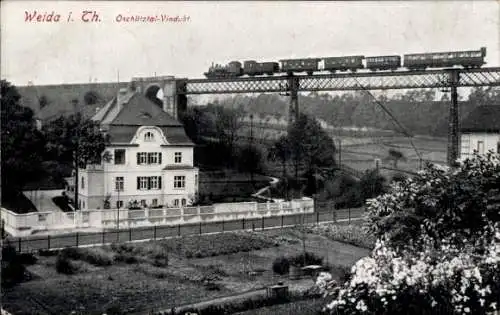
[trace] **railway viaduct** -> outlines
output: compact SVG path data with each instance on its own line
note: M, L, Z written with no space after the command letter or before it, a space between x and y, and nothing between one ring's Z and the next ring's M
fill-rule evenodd
M196 79L178 78L171 76L139 78L133 78L132 81L140 91L146 94L156 94L161 88L163 92L163 106L165 110L177 117L178 113L186 109L187 105L187 95L208 94L266 93L284 93L290 97L289 121L293 121L299 114L298 92L311 91L329 91L378 90L428 88L448 89L451 93L451 100L449 105L447 162L451 166L458 157L459 149L459 129L458 88L465 87L492 86L500 86L500 67L486 67L473 69L446 69L438 70L396 71L390 72L386 71L304 75L291 75L206 79Z

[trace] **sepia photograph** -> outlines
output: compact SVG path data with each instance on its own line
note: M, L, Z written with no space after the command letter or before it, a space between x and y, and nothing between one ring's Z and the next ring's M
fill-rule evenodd
M1 139L0 195L1 315L331 315L500 315L500 1L430 1L22 1L0 1Z

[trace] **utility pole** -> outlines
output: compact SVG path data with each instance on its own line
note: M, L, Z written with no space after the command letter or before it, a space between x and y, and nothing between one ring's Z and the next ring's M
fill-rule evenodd
M342 140L339 138L338 140L339 144L338 151L339 159L338 164L339 162L339 167L341 170L342 164L341 159L342 155L341 157Z
M253 114L250 114L250 150L254 149L253 148L253 118L254 118ZM252 188L254 185L254 172L253 165L250 166L252 166L250 171L251 173L251 178Z
M459 138L459 118L458 95L457 88L459 81L459 74L458 70L449 70L448 75L448 82L451 88L451 101L449 110L448 127L448 143L447 158L447 162L449 166L453 166L458 158Z

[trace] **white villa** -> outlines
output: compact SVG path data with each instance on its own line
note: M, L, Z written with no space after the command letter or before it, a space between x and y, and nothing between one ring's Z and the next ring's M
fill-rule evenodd
M485 154L489 151L496 153L500 153L500 105L484 105L476 108L462 121L460 131L461 131L460 138L461 145L460 154L460 160L464 160L472 156L475 150L480 154Z
M194 201L198 192L198 171L193 162L193 151L194 145L185 133L183 126L172 116L141 93L131 89L121 89L117 96L96 113L91 119L100 123L101 131L110 136L110 144L106 149L112 158L110 162L103 162L98 165L89 165L84 169L79 169L78 180L78 196L79 209L88 210L108 208L147 207L157 207L166 206L171 207L188 206ZM68 180L67 196L74 197L73 180Z

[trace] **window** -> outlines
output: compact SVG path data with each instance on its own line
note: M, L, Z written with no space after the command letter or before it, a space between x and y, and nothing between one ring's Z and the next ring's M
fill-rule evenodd
M84 189L85 187L84 177L82 175L81 180L81 188Z
M182 152L175 152L174 155L174 162L177 163L181 163L182 161Z
M142 207L146 207L146 200L144 199L141 200L141 205Z
M124 191L124 177L116 177L115 180L115 190L118 191Z
M147 153L143 152L139 152L141 153L137 153L137 163L138 165L147 164Z
M161 152L148 152L150 153L144 152L141 152L137 153L137 165L142 165L149 164L147 165L154 164L161 164L162 162L162 156Z
M85 209L85 201L82 201L82 209Z
M114 164L118 165L119 164L125 164L125 149L115 149L114 152Z
M148 131L149 132L146 132L144 137L144 141L149 142L155 141L154 140L154 135L153 133Z
M155 152L153 153L148 153L148 164L159 164L159 157L160 153Z
M174 206L177 207L179 206L179 199L175 199L174 202Z
M184 197L181 202L182 206L186 206L186 200Z
M161 182L161 176L153 176L151 177L137 177L137 189L140 190L144 190L161 189L162 187Z
M148 177L137 177L137 189L140 190L144 190L148 189L148 185L149 179Z
M185 188L185 176L174 176L174 188Z
M500 140L497 144L497 153L500 153Z
M149 185L150 189L161 189L161 176L152 176L154 177L150 177L150 183Z
M152 200L152 206L155 207L158 205L158 198L157 200L156 198Z
M119 209L123 207L123 202L122 200L118 200L117 202L116 200L116 208Z

